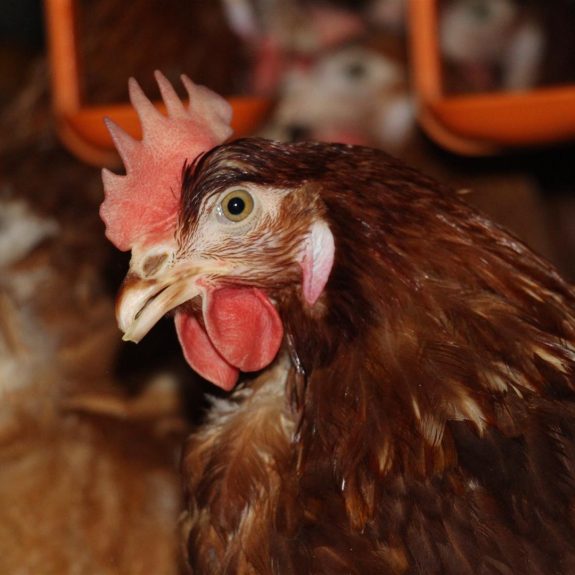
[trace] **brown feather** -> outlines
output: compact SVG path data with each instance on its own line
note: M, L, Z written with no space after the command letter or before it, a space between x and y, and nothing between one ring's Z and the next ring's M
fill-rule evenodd
M242 140L222 146L205 155L183 181L182 242L191 231L206 196L245 182L291 191L289 205L274 224L287 245L279 262L265 252L250 256L269 262L269 275L253 279L275 299L284 324L291 360L285 380L277 378L281 363L230 399L231 416L219 408L206 427L188 442L184 465L189 501L189 557L195 573L440 573L444 574L481 573L572 573L575 569L575 407L574 400L575 294L549 264L462 201L457 194L379 151L354 147L309 143L279 144L258 140ZM326 220L336 240L336 260L325 291L315 308L303 303L296 269L285 262L310 222L319 217ZM265 403L266 389L274 388L274 409Z

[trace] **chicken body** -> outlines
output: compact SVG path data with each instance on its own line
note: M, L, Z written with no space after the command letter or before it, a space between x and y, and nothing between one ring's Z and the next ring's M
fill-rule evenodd
M183 458L189 510L184 524L189 560L194 573L344 573L419 574L572 573L575 569L575 406L574 401L575 294L549 264L461 200L458 195L380 151L344 145L312 143L283 144L249 138L215 147L184 168L176 237L138 248L116 310L127 338L139 340L166 311L176 308L176 325L185 356L194 369L225 389L233 389L241 371L261 372L251 381L244 378L229 399L217 400L207 424L190 438Z
M324 144L275 144L254 139L224 145L205 155L182 189L181 245L192 245L201 232L203 200L219 191L254 186L280 190L282 201L274 220L267 221L265 239L255 244L248 231L233 247L221 245L220 258L241 257L250 271L237 281L227 276L223 283L250 283L265 291L275 304L285 329L283 353L273 366L225 400L218 400L209 423L188 441L184 462L189 502L187 525L190 562L195 573L529 573L571 573L575 568L574 522L575 422L573 363L575 323L573 290L550 267L519 242L463 203L455 194L376 150ZM298 231L317 218L326 220L335 239L335 261L322 296L312 307L302 298L297 271L289 262L301 240Z
M155 413L146 418L127 409L139 406L138 401L121 392L110 376L116 345L112 302L103 289L96 272L98 259L79 258L81 251L96 256L98 243L85 222L81 232L58 225L56 220L35 214L23 198L0 199L0 266L0 494L0 573L14 575L33 573L103 575L178 574L179 569L175 527L181 503L175 466L176 440L155 427ZM115 413L105 406L126 406L125 412Z

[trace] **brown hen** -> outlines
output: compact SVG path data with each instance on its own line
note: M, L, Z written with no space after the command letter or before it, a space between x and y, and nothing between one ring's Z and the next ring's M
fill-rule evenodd
M139 144L112 125L112 131L128 169L126 177L105 173L107 200L102 209L110 239L123 249L133 249L130 270L117 305L117 317L127 339L138 341L164 313L174 309L176 326L186 359L203 376L233 394L214 402L208 422L187 441L183 463L189 510L184 523L189 562L194 573L502 574L575 573L575 410L574 397L575 293L549 264L461 200L457 194L380 151L344 145L309 143L281 144L257 138L216 145L228 136L226 103L184 79L192 102L185 109L165 79L157 76L170 116L160 117L133 82L132 99L144 123L144 141Z

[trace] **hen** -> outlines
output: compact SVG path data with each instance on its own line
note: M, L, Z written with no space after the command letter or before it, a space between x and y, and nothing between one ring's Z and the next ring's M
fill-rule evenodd
M143 125L143 142L138 142L110 123L110 128L128 171L125 177L103 172L107 198L101 209L109 238L122 250L132 249L131 267L117 302L117 318L126 338L138 342L165 313L175 310L175 324L185 357L194 370L232 394L216 401L205 425L190 437L182 458L189 509L184 524L189 562L194 573L528 574L575 573L575 412L574 395L575 293L549 264L466 204L455 193L382 152L362 147L315 143L280 144L256 138L222 143L230 135L228 106L218 96L183 79L191 100L185 108L167 80L156 74L169 116L158 113L133 80L129 89Z
M0 489L0 574L40 573L50 575L77 573L88 575L138 575L151 573L179 574L175 524L180 508L177 472L173 464L176 439L159 427L168 419L157 409L162 395L157 384L149 392L128 398L110 375L117 339L114 334L113 304L103 291L97 271L99 249L80 201L75 204L74 216L83 223L82 234L54 218L35 213L17 189L14 198L0 197ZM79 170L64 171L68 183L73 182ZM46 164L35 158L25 164L40 169ZM155 410L146 412L145 400L153 403ZM54 182L49 174L43 182ZM54 188L46 184L49 194Z
M182 431L176 427L183 419L173 372L132 374L130 394L116 371L119 343L115 326L113 300L108 288L110 261L96 207L102 194L96 173L72 158L56 141L50 116L44 68L39 64L20 95L0 112L1 133L11 135L0 139L0 351L0 573L8 575L40 574L125 575L175 575L181 572L175 528L182 501L175 456Z

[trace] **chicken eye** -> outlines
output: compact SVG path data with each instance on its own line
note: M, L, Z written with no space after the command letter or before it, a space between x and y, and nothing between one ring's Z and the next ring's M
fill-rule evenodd
M222 213L227 219L234 222L238 222L244 220L252 212L254 205L254 201L250 193L243 189L239 189L231 192L224 197L220 204Z

